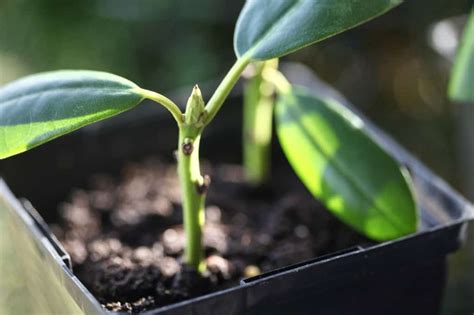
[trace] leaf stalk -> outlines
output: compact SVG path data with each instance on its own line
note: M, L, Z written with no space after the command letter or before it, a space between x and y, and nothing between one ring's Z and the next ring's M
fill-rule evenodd
M163 106L171 113L173 117L176 121L179 127L183 122L183 115L181 111L177 105L171 100L165 96L156 92L140 88L140 92L144 97L162 105Z
M250 62L250 54L248 53L237 60L222 81L212 96L209 100L206 106L207 118L204 125L208 125L214 118L240 77L240 76Z

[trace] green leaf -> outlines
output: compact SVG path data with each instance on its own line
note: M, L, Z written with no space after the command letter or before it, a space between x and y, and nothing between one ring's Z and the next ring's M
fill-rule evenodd
M253 60L263 60L280 57L361 24L384 13L400 4L403 0L247 0L238 20L234 37L234 47L238 58L248 53Z
M391 157L364 133L362 120L349 110L333 100L316 98L301 88L293 87L290 92L280 96L276 109L277 133L285 154L296 173L311 193L325 204L329 210L347 224L374 240L387 240L396 238L417 231L417 212L411 189L411 182L409 177Z
M473 103L474 105L474 9L473 9L466 27L453 70L449 88L449 95L452 100L460 102Z
M84 126L115 115L132 108L144 100L139 87L133 83L118 76L106 73L90 71L57 71L33 75L11 83L0 89L0 158L6 158L25 151Z

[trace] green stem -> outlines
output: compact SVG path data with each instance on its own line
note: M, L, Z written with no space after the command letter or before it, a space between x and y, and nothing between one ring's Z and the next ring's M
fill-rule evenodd
M283 73L282 73L276 69L268 67L262 71L262 77L268 82L274 85L277 90L279 94L288 94L291 90L292 87L291 84L286 78Z
M181 111L177 105L171 100L165 96L161 94L148 90L144 89L140 89L140 93L146 98L156 102L164 106L172 115L178 124L179 127L183 122L183 115Z
M208 125L213 119L222 106L225 100L228 96L240 77L240 76L250 62L250 52L237 60L233 66L229 71L220 84L206 105L207 117L204 125Z
M202 235L202 231L205 221L204 205L207 186L209 184L200 173L199 154L199 147L202 129L198 129L188 125L181 125L179 132L178 163L178 173L181 186L184 227L186 239L184 262L202 272L204 267L203 260Z
M262 73L266 68L277 69L279 60L275 59L265 62L254 64L254 73L245 86L244 93L243 128L243 163L247 180L255 185L260 185L268 179L271 166L270 162L273 116L273 103L274 85L263 78Z
M148 90L140 89L143 96L161 104L170 111L178 124L179 130L178 157L178 172L182 195L183 218L186 241L184 257L184 262L197 270L202 271L205 267L203 260L202 231L205 221L205 214L204 209L206 192L209 185L209 176L203 177L200 172L199 153L199 146L202 132L205 126L210 123L220 109L246 67L250 61L250 53L238 59L218 87L205 107L199 88L195 86L189 100L184 114L180 111L178 106L169 99L162 95Z

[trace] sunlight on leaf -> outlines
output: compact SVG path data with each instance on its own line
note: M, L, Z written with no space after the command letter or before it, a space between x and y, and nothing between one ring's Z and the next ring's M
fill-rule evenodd
M411 188L411 181L408 175L391 157L364 133L362 120L346 108L332 100L316 98L301 88L294 87L288 94L281 95L276 108L277 133L285 154L296 173L312 194L326 204L331 212L358 231L375 240L389 240L415 232L417 228L417 211Z
M74 71L57 71L33 75L19 80L0 88L0 158L5 158L20 153L84 126L115 115L132 108L139 104L143 99L139 87L132 82L118 76L102 72L88 71Z
M248 52L254 60L265 60L283 56L299 49L337 34L361 24L386 12L400 4L403 0L268 0L247 0L238 20L234 37L234 46L237 56L241 57Z

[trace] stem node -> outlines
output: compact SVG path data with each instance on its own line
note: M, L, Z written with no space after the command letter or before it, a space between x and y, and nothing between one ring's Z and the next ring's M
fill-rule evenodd
M204 175L202 181L203 182L197 183L196 187L198 194L202 195L206 194L210 185L211 181L211 179L209 175Z
M194 149L193 140L189 138L185 138L183 143L182 146L182 150L184 154L189 156L190 155L193 153Z

